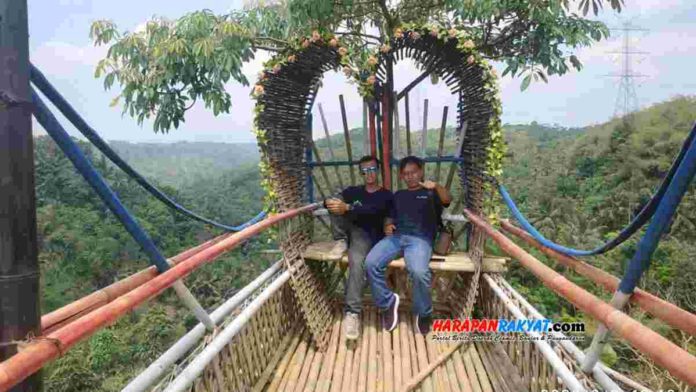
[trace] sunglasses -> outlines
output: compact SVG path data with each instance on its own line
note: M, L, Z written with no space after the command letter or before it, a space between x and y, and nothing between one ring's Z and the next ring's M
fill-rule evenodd
M361 168L360 170L362 175L365 175L369 173L376 173L378 170L378 168L373 166L371 167Z

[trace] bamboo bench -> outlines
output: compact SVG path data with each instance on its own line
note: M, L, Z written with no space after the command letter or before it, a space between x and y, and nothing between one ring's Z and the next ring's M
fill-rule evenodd
M431 258L430 265L431 270L436 271L469 272L474 272L474 263L466 252L454 252L446 256L442 256L433 254ZM346 253L332 252L335 241L321 242L314 243L308 246L303 253L305 259L324 262L330 262L348 264L348 257ZM507 270L505 265L508 258L487 256L483 259L482 272L491 273L501 273ZM405 269L405 262L402 256L392 261L388 266L392 268Z

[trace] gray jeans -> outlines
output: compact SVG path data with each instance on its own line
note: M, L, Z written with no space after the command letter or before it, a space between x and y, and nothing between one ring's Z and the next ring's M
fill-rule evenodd
M362 305L362 294L366 279L365 266L365 258L374 244L366 231L352 224L345 216L331 215L332 231L334 240L347 240L349 245L348 249L349 269L348 275L345 286L345 311L358 314L361 313Z

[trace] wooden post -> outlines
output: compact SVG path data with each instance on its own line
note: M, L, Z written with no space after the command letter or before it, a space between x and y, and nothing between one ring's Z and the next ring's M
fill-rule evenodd
M27 0L0 0L0 82L0 321L0 362L14 355L19 348L12 342L25 340L28 334L40 335L40 291L36 223L34 164L29 76ZM13 391L38 391L42 389L41 373L37 372L15 387Z
M440 132L439 139L438 149L437 154L438 159L441 158L444 145L444 140L446 129L448 109L446 105L443 110L443 114ZM438 160L436 166L436 172L435 174L436 180L439 184L440 178L440 174L441 162Z
M387 162L388 172L387 171L389 187L386 189L394 189L393 178L391 174L392 169L393 147L394 144L393 139L393 115L395 103L393 100L393 91L394 87L393 78L393 57L389 56L386 59L386 74L387 78L386 83L383 89L383 96L385 99L386 105L382 116L386 119L385 123L386 127L383 128L383 133L386 134L385 140L387 140L389 144L385 147L386 157L385 162Z
M455 157L461 158L462 154L463 143L466 136L467 126L468 125L467 121L463 121L459 130L459 140L456 148L454 154ZM453 162L450 167L445 187L451 192L451 186L456 168L462 164L457 162Z
M402 150L400 138L400 125L398 101L397 96L395 91L392 95L392 99L394 116L394 125L393 138L394 142L393 153L395 160L399 160L400 158L404 157ZM401 189L403 185L396 166L394 170L398 173L393 177L396 177L396 186L395 190Z
M424 103L424 108L423 125L421 137L421 155L422 157L426 157L427 139L427 124L428 110L428 106L429 100L425 98Z
M306 129L308 140L307 145L305 149L305 158L307 165L307 171L306 186L307 198L309 203L314 203L314 189L313 172L313 168L311 164L313 160L312 153L313 140L312 129L312 113L307 114Z
M326 120L321 103L319 103L318 106L321 119L323 126L325 137L327 141L327 145L329 150L330 160L335 162L336 158L333 149ZM339 186L342 190L344 187L338 166L334 166L334 170L336 175ZM330 192L334 192L333 188Z
M363 120L362 124L363 134L363 155L369 155L370 151L370 144L369 133L367 128L368 108L367 102L363 99Z
M382 141L383 173L383 187L388 190L392 190L391 181L391 170L389 136L389 121L390 117L389 102L389 93L382 94Z
M349 169L351 181L351 186L356 184L353 161L352 151L350 138L345 107L343 95L339 95L339 99L342 119L346 149L349 162Z
M368 108L369 116L368 114L369 123L369 127L370 153L372 156L377 157L377 146L376 127L375 120L376 114L372 105L370 104Z
M405 96L405 120L406 134L407 154L408 156L412 155L411 139L410 130L410 115L409 100L409 96L407 93Z

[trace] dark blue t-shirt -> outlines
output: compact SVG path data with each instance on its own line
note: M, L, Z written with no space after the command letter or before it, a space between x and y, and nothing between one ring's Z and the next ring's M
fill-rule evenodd
M416 236L427 240L432 243L438 230L440 219L443 209L443 204L436 191L422 188L418 190L403 190L397 191L394 195L394 201L390 216L393 220L396 227L396 233Z
M384 237L384 221L392 207L393 197L392 192L383 188L371 193L366 190L365 186L351 186L342 191L343 201L352 206L347 216L354 225L366 231L374 243L380 240Z

